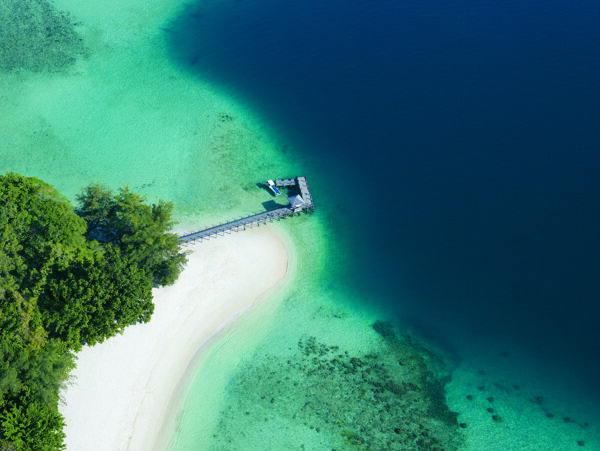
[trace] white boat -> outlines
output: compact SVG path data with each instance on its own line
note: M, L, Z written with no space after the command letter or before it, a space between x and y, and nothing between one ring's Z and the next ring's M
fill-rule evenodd
M276 186L273 180L268 180L267 182L268 186L270 189L276 196L281 195L281 193Z

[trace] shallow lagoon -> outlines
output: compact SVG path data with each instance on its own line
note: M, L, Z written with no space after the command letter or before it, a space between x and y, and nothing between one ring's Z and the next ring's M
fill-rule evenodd
M570 205L578 191L593 188L596 163L588 147L597 137L589 126L593 113L578 121L566 115L598 95L584 90L597 67L578 73L565 92L572 95L545 96L571 73L551 64L545 88L535 92L521 118L537 117L541 120L519 128L518 141L503 134L510 122L492 129L479 108L485 99L502 108L503 90L488 90L489 78L470 79L463 65L460 84L443 83L425 95L418 89L397 91L377 75L393 69L385 64L356 87L351 79L329 75L328 90L313 83L302 51L288 68L301 74L296 93L306 100L303 105L284 84L281 71L265 71L273 50L265 47L262 61L249 51L221 53L244 68L244 76L193 56L185 65L172 51L175 18L193 13L206 23L205 43L218 53L218 41L209 33L221 30L232 13L239 31L256 26L253 13L273 3L248 1L244 7L217 2L204 15L172 2L131 3L123 10L116 1L101 8L61 0L56 5L74 16L89 53L64 72L7 71L0 74L2 120L0 127L3 168L43 178L71 197L92 179L116 187L125 183L153 198L173 200L184 228L197 227L251 212L264 201L265 193L255 184L268 178L306 173L319 208L314 216L296 218L283 224L297 247L297 279L276 316L258 329L250 321L233 330L205 357L179 418L172 448L205 446L215 449L266 443L296 447L359 446L377 438L369 427L377 418L378 402L368 403L374 414L326 424L319 407L307 407L299 418L294 403L270 410L269 390L282 399L303 400L339 413L340 407L326 404L327 386L308 391L313 375L326 380L325 367L336 384L365 397L353 377L389 395L396 386L374 387L372 382L385 383L385 370L374 369L366 355L381 355L387 344L372 326L378 321L393 320L397 337L412 329L415 343L423 343L447 362L439 374L453 373L446 394L450 409L458 413L455 440L472 449L541 449L560 442L566 449L578 447L577 440L592 448L598 435L597 393L586 390L587 373L575 364L588 352L593 362L596 349L565 343L558 360L539 353L535 341L525 346L516 321L504 334L485 332L491 316L505 303L515 281L497 276L506 259L495 265L471 258L460 264L452 258L459 247L473 258L478 245L497 253L510 241L539 250L546 241L526 240L528 232L509 233L521 217L476 214L483 204L469 189L479 186L488 205L527 208L530 203L518 198L525 191L536 202L535 190L522 190L530 179L545 196L548 180L560 179L566 184L551 191L586 241L598 218ZM455 20L477 18L460 9L443 10L436 19L427 9L408 9L406 17L436 30L401 61L419 69L397 72L399 85L426 89L439 79L453 46L441 47L435 65L428 62L427 42L437 43L450 33L442 13ZM393 233L385 228L364 234L373 224L354 213L389 206L388 197L372 192L385 177L394 179L394 209L403 219L392 221ZM399 151L367 160L341 139L349 120L354 120L369 132L355 143L363 150L393 148ZM353 21L354 35L335 40L342 57L369 50L362 38L371 21ZM476 225L500 221L506 234L481 234L461 247ZM573 280L583 280L572 296L583 305L582 295L595 288L585 276L594 269L593 260ZM544 136L544 144L520 160L520 149L498 153L516 142L532 145ZM563 174L557 169L565 159L551 141L564 145L578 135ZM493 307L480 319L465 314L475 298ZM569 36L569 25L580 17L573 11L550 37L555 40ZM442 159L466 144L492 150L492 154L453 153L461 159ZM591 31L584 22L580 33L565 41L572 45L586 43ZM378 98L361 88L366 84L387 86L387 96ZM583 46L570 53L570 64L585 60L588 50ZM406 438L404 427L386 427L386 434L395 439ZM474 216L450 220L457 207L470 207ZM506 8L499 23L508 25L519 11ZM303 12L318 30L326 31L308 6ZM517 33L513 46L529 41L534 49L545 49L542 42L526 40ZM532 88L518 78L514 89L522 97ZM500 67L477 60L470 62L472 70ZM561 11L550 8L543 17L553 23ZM499 294L488 289L503 280L510 282ZM498 59L512 61L497 39ZM226 35L232 52L239 43L234 32ZM390 63L388 47L372 57ZM523 63L532 47L523 46L516 61ZM442 114L458 104L464 108L461 115ZM355 358L359 368L347 375L343 371ZM540 154L552 165L537 171ZM518 160L527 177L509 169ZM574 238L564 248L581 249L581 242ZM461 39L478 56L477 48L464 34ZM246 396L249 385L257 388L258 399ZM261 418L248 410L249 402L261 409ZM315 53L312 62L324 66L323 54ZM267 39L277 26L259 28ZM382 381L374 381L362 369L380 374ZM535 318L535 302L522 318ZM278 383L277 375L289 373L290 381ZM525 15L525 25L537 22L534 14ZM338 96L327 110L328 91ZM413 128L422 141L408 142ZM542 115L531 114L535 105L545 108ZM398 124L397 111L411 111ZM314 44L325 42L323 34L316 32ZM269 368L273 376L254 380ZM520 269L527 270L533 260L523 260ZM334 365L332 347L342 355ZM540 254L548 262L554 254L549 251ZM457 132L438 135L444 126ZM490 10L478 11L491 22ZM518 285L527 296L531 285ZM540 229L535 236L554 236ZM316 352L305 354L307 342ZM568 360L570 349L579 358ZM495 187L511 187L498 193Z

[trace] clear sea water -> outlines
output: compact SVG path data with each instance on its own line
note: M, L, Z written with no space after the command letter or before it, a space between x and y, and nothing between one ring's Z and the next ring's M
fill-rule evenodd
M198 2L172 23L171 57L190 72L226 87L258 110L293 146L292 157L306 162L319 208L342 241L348 260L346 282L356 292L372 294L357 297L357 304L376 305L395 321L409 323L454 348L459 355L500 371L554 373L543 395L548 398L564 384L584 388L594 402L600 401L600 330L597 326L600 310L600 211L598 200L600 185L600 5L589 1L383 1L347 0L288 2L269 0ZM508 358L521 353L533 368Z
M0 73L0 151L2 168L44 178L70 197L92 179L116 187L126 183L150 197L172 200L185 227L196 227L254 211L266 197L256 182L279 175L307 174L317 205L316 215L283 223L297 250L297 279L271 324L248 323L231 331L205 359L189 389L170 444L172 449L325 449L338 445L325 422L306 424L294 420L279 403L280 398L292 403L307 396L306 380L284 364L295 359L294 349L312 337L356 355L383 349L371 325L377 318L414 330L453 359L452 379L445 389L448 404L468 426L463 432L467 449L581 449L600 448L600 333L596 325L600 310L600 209L598 205L600 158L600 4L590 1L440 1L346 0L288 2L261 0L182 2L110 1L106 5L60 0L55 3L76 17L91 54L65 74ZM292 378L282 390L278 380L260 380L264 369ZM248 395L262 390L279 394L274 404ZM257 406L265 412L265 421L250 411ZM490 408L504 419L492 422Z
M347 0L286 2L272 0L200 1L175 23L172 44L173 57L190 71L227 87L245 98L294 143L299 158L309 164L317 199L326 199L319 207L345 239L357 266L351 271L355 284L380 293L376 298L391 315L408 313L422 325L479 339L505 340L531 350L542 359L556 360L577 369L583 381L595 386L600 375L600 333L597 324L600 311L600 176L600 5L591 1L382 1Z

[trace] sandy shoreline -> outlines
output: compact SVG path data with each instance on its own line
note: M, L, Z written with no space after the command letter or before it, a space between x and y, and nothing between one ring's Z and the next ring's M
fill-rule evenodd
M155 290L155 311L150 323L130 327L123 335L115 337L100 345L82 350L78 355L77 367L72 374L69 387L62 392L64 403L60 409L66 420L66 444L69 451L93 449L98 450L144 450L152 447L160 432L173 397L193 357L202 346L217 339L218 331L247 311L274 289L288 274L289 254L285 241L274 228L261 228L202 243L192 248L188 265L174 286Z

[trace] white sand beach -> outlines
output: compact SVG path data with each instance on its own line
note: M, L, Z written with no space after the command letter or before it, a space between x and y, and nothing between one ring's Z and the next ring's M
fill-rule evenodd
M98 182L115 189L127 185L153 202L162 199L175 203L176 220L187 227L204 220L215 223L254 212L271 196L255 184L279 174L295 173L262 120L219 85L202 80L171 54L171 22L185 11L185 1L110 0L100 3L59 0L52 2L59 10L69 13L89 53L63 72L30 72L22 69L0 74L0 152L4 169L43 179L71 199L89 182ZM163 422L177 409L177 400L185 395L185 373L199 349L209 352L230 333L239 333L244 323L260 319L260 330L268 328L267 314L277 308L279 296L268 296L289 272L290 248L276 227L260 228L195 245L187 267L175 286L155 290L155 311L150 323L128 327L124 334L81 352L67 388L61 393L64 403L59 407L66 420L67 450L148 450L162 433ZM251 309L242 321L232 321ZM195 366L186 374L194 374Z
M150 450L158 436L173 397L191 361L198 350L219 340L219 331L253 307L283 281L288 273L289 253L284 239L275 228L260 228L201 243L191 248L188 265L174 286L155 290L155 311L150 323L129 327L123 334L96 346L83 349L78 355L77 367L72 374L69 387L62 393L64 400L61 410L66 419L67 450Z

